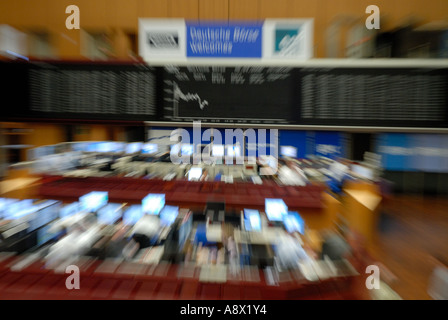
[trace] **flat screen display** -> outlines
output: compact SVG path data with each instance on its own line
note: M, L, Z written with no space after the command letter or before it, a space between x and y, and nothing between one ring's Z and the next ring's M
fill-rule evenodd
M178 236L178 240L179 248L182 248L191 232L193 223L193 218L191 213L188 213L188 214L184 219L179 227Z
M133 143L128 143L126 147L126 154L130 154L139 153L141 150L143 143L141 142L135 142Z
M269 198L265 199L265 212L269 221L283 221L283 217L288 214L288 208L282 199L276 199Z
M72 144L72 151L81 152L87 152L89 148L90 143L88 142L77 142Z
M158 145L153 143L144 143L141 149L141 153L144 154L156 154L158 151Z
M108 192L98 191L93 191L79 198L79 201L81 209L82 210L89 212L95 212L99 209L104 206L108 203Z
M260 214L258 210L250 209L244 209L244 220L245 230L248 231L261 231L261 219Z
M5 219L16 219L29 213L37 209L33 207L33 200L29 199L24 199L26 200L16 201L11 203L5 208L4 215L3 215Z
M289 233L298 232L302 234L304 234L305 228L305 224L303 218L297 213L299 212L291 212L291 211L287 213L289 214L283 216L283 221L285 228Z
M374 178L374 174L373 170L364 166L360 165L352 165L351 167L351 171L363 178L373 180Z
M192 144L182 144L181 149L181 155L184 156L188 156L193 155L194 151L194 145Z
M142 200L142 209L144 214L157 215L158 215L164 206L165 204L165 194L149 194L144 198Z
M123 214L123 222L128 225L133 225L137 223L143 216L143 214L142 205L133 205L128 208L127 208Z
M200 179L202 175L202 168L191 168L188 173L188 180L191 181L196 181L200 180Z
M63 219L64 218L71 216L79 212L80 210L80 203L78 202L73 202L73 203L65 205L66 206L62 207L59 214L59 218Z
M164 207L160 213L160 222L162 226L169 226L174 222L178 215L179 211L179 207L175 206L168 206L168 205Z
M224 146L222 145L213 145L212 148L212 156L217 157L223 157L224 155Z
M110 225L114 224L122 217L122 213L121 204L114 203L110 203L98 210L98 215L97 213L98 221L101 224Z
M298 158L297 157L297 149L296 147L288 146L281 146L280 149L280 155L284 157Z

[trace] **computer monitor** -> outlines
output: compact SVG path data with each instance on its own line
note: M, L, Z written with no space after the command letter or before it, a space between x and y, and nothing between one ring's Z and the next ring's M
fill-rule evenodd
M108 192L98 191L94 191L80 197L79 200L81 210L89 212L95 212L99 209L104 206L108 203Z
M241 157L241 148L240 146L232 145L228 145L230 146L226 146L226 156L235 157Z
M89 152L98 152L99 142L89 142L85 147L86 150L84 151Z
M121 204L115 203L110 203L98 210L97 217L100 224L108 225L112 225L116 223L122 216L122 208Z
M281 146L280 149L280 155L284 157L297 158L297 148L292 146Z
M267 217L269 221L283 221L283 216L288 214L288 208L282 199L274 199L268 198L266 199L265 200L265 212Z
M250 209L244 209L244 226L246 231L261 231L261 219L260 214L258 210Z
M165 204L165 194L149 194L144 198L142 200L142 206L143 214L158 215L164 206Z
M73 143L71 147L72 147L72 151L79 152L87 152L89 147L90 142L75 142L77 143Z
M194 145L192 144L182 144L181 147L181 155L184 156L188 156L193 155L194 151Z
M188 181L196 181L200 180L200 179L202 175L202 168L191 168L188 173Z
M3 217L8 220L16 219L24 215L33 210L34 210L33 205L33 200L31 199L24 199L26 200L16 201L11 203L5 208L4 212Z
M2 213L8 209L10 205L18 201L17 199L5 198L0 198L0 217L2 217Z
M38 147L36 148L30 149L30 151L27 155L28 159L31 160L35 160L40 158L44 156L45 154L45 147Z
M44 245L51 241L56 240L61 236L63 235L64 231L54 232L52 231L51 224L49 224L37 230L36 234L37 242L37 247L43 246Z
M103 146L104 150L103 152L112 153L122 153L124 152L127 145L127 144L123 142L119 142L112 141L104 143L106 144Z
M215 157L223 157L224 155L224 146L222 145L213 145L212 148L212 156Z
M178 245L180 249L182 249L191 232L193 224L193 216L191 212L189 212L183 219L181 222L179 226L178 233Z
M43 226L58 218L60 211L62 202L55 200L46 200L34 205L36 209L35 214L31 215L28 220L28 229L27 227L28 232L34 231Z
M276 159L273 157L267 157L266 161L266 165L272 168L276 168L277 166L277 159Z
M128 143L126 147L125 152L127 154L132 154L139 153L141 150L143 143L141 142L131 142L133 143Z
M65 205L66 206L62 207L59 214L59 218L63 219L73 215L79 212L80 210L80 206L79 202L73 202L73 203Z
M104 141L106 142L98 142L96 146L96 152L105 153L109 153L114 152L114 148L115 146L114 142L108 142Z
M56 149L54 145L46 145L48 146L44 146L40 147L34 149L36 149L35 154L36 152L35 156L38 158L55 154L55 151Z
M158 145L154 143L144 143L141 149L141 153L144 154L156 154L158 151Z
M119 143L119 153L125 153L127 147L127 143L125 142L117 142L118 145Z
M143 216L142 205L133 205L126 209L123 215L123 223L127 225L135 225Z
M302 234L304 234L305 230L305 223L302 217L296 212L289 211L288 214L283 217L283 221L285 228L289 233L298 232Z
M162 226L169 226L174 222L178 215L179 211L179 207L175 206L169 206L167 205L161 210L160 215L160 222Z
M31 149L28 149L26 153L27 153L27 160L32 161L36 160L38 159L36 151L39 148L35 148Z
M360 177L371 180L375 179L374 178L374 171L370 168L360 165L353 164L355 165L351 165L351 171Z

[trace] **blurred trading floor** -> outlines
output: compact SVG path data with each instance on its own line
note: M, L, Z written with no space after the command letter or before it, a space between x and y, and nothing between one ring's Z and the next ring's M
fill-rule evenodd
M383 204L382 213L378 230L378 237L372 253L374 257L384 264L394 275L395 279L387 281L391 288L404 300L423 300L432 299L428 294L428 285L431 274L437 263L436 258L447 260L448 256L448 198L426 197L415 195L399 195Z
M432 271L437 264L436 258L448 261L448 198L434 197L425 197L417 195L397 195L382 203L381 214L376 242L370 249L371 256L387 268L392 274L381 273L381 279L385 284L380 291L370 293L372 298L382 299L425 300L432 299L428 293L428 285ZM32 198L35 194L38 183L36 178L14 178L1 181L1 196L25 198Z

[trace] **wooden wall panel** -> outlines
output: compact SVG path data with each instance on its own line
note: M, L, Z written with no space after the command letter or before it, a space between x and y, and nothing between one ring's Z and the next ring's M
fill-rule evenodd
M108 25L108 21L107 16L108 10L106 9L110 8L110 0L97 0L93 1L89 0L78 0L69 4L78 4L80 11L80 24L81 28L89 30L104 30ZM66 13L66 17L68 16Z
M137 0L139 1L139 5L138 14L137 18L144 17L168 17L168 1L166 0ZM125 3L127 2L124 0L119 0L121 1Z
M271 18L289 18L293 17L292 9L294 2L293 0L278 0L274 1L266 0L260 0L260 19Z
M41 31L51 30L55 50L60 58L80 57L79 36L79 31L65 29L65 22L67 15L64 9L69 5L74 4L80 7L81 28L91 31L99 30L104 31L111 28L124 30L129 33L138 33L138 17L182 17L188 19L210 19L225 20L229 19L252 20L268 18L290 18L315 17L315 50L318 57L325 57L325 33L331 22L341 17L353 17L363 21L367 16L365 9L373 1L367 0L212 0L42 0L36 1L22 0L0 1L0 23L7 23L20 30ZM381 30L389 30L413 17L420 19L421 23L426 23L436 20L448 19L448 0L377 0L373 3L381 9Z
M182 17L188 19L249 19L310 17L315 17L315 52L317 57L325 57L325 33L331 22L342 17L350 17L364 20L367 16L364 9L372 2L368 0L317 0L313 1L303 0L244 0L127 0L43 0L39 1L15 0L15 1L0 1L0 23L7 23L19 29L37 31L51 29L55 50L61 58L80 57L79 32L75 30L66 30L65 25L66 15L65 8L72 3L80 6L81 16L81 27L90 31L112 28L120 28L128 32L138 32L138 17ZM431 5L425 0L378 0L374 3L380 7L382 19L381 24L381 30L389 30L413 17L418 18L423 24L435 20L446 19L448 15L448 0L431 0ZM344 36L340 44L346 43ZM343 35L348 28L342 30Z
M126 141L126 134L125 127L117 126L116 126L111 129L113 129L112 132L113 137L111 138L115 141Z
M229 19L239 20L243 20L247 19L252 20L260 20L260 0L247 0L243 1L239 0L229 0Z
M51 145L66 141L66 137L64 128L62 125L48 124L42 124L30 124L26 126L33 131L30 134L24 135L23 143L26 144L31 145L34 147L49 145Z
M411 17L411 15L424 17L418 12L419 11L409 7L403 5L403 3L409 3L411 7L415 4L414 0L409 1L405 0L406 1L396 0L398 1L379 0L374 3L379 7L381 15L381 22L380 26L381 30L390 30L394 28L403 23ZM367 18L368 15L364 13L365 17ZM364 8L364 12L367 6L367 4Z
M18 14L15 6L16 2L12 1L0 1L0 24L9 24L11 25L15 23L13 20L14 20L15 17L16 19Z
M410 7L406 10L410 10L413 14L417 14L420 16L424 17L424 22L427 23L434 20L443 20L448 23L448 0L432 0L428 1L422 0L412 0L410 3L402 0L400 0L403 5L396 9L402 9L403 6L408 6Z
M10 11L8 10L4 13L7 19L10 19L12 24L16 24L22 27L34 27L38 26L42 24L42 22L47 21L49 15L46 9L48 5L48 0L38 1L17 0L15 1L2 1L8 3L9 3Z
M168 0L168 13L169 17L174 18L183 18L188 19L195 20L199 19L199 0Z
M314 18L314 28L313 32L314 36L314 56L323 56L324 52L324 45L325 45L323 33L325 29L324 22L324 13L322 10L322 2L326 0L304 1L297 1L297 0L292 2L291 11L292 18Z
M92 125L90 131L90 139L88 140L97 141L109 140L109 127L105 125Z
M81 50L81 34L80 30L68 30L64 27L65 28L50 27L51 37L51 41L54 46L54 50L57 57L61 59L82 59Z
M80 126L75 126L73 136L73 141L103 141L113 139L109 135L109 127L106 125L78 125Z
M229 0L199 0L199 19L209 20L213 19L220 20L227 20L229 17Z
M139 0L129 0L125 1L117 0L112 1L108 0L111 4L115 2L112 8L116 17L116 24L113 24L114 27L121 28L128 30L134 30L138 29L138 19L140 12L140 6L141 4Z

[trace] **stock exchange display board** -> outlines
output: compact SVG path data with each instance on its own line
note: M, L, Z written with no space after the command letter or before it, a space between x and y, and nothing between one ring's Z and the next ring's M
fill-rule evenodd
M131 65L127 64L81 63L54 63L38 62L40 63L28 63L26 72L21 71L22 81L20 89L26 98L26 112L17 116L36 118L69 119L129 120L157 120L157 79L155 69L142 64Z
M299 67L242 65L238 66L175 65L151 67L142 63L121 64L106 62L98 63L38 62L20 63L0 62L2 84L0 88L4 103L2 117L69 119L79 119L188 122L195 120L211 123L262 124L275 125L334 125L341 126L448 127L448 67L403 67L399 68L373 67L350 68L344 67Z
M448 88L448 69L418 68L302 68L241 66L237 67L217 67L201 66L179 67L164 67L164 91L163 98L164 120L173 121L189 121L196 120L225 123L248 123L361 126L388 126L447 127Z
M293 68L283 67L270 67L244 66L236 67L210 66L200 66L178 67L164 67L164 119L175 121L189 121L196 120L226 123L259 123L280 124L295 123L293 86L295 73Z
M156 77L155 70L144 65L115 65L67 64L49 65L43 64L41 65L32 65L29 71L30 109L33 113L55 114L65 117L75 117L79 116L86 117L92 116L96 118L134 120L143 117L147 119L156 119L157 114L156 91Z
M447 69L417 68L364 68L360 69L350 68L302 68L300 72L300 77L296 87L296 92L300 92L300 97L301 123L308 124L358 125L393 126L403 126L414 125L419 126L446 125L448 100L448 76Z

